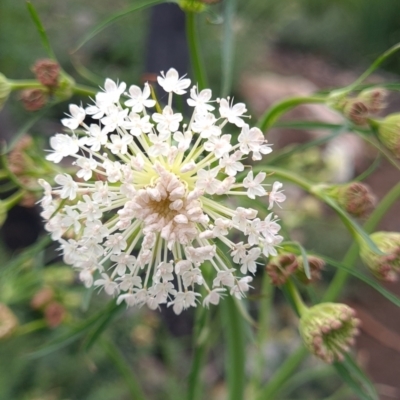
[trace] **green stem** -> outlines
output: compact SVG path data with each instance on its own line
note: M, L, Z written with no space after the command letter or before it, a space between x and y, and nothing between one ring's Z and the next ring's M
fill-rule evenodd
M117 347L111 340L107 340L103 338L101 341L101 345L117 369L121 374L125 380L129 390L132 399L139 400L145 400L146 398L130 366Z
M388 58L400 49L400 43L398 43L385 52L373 62L369 68L357 79L352 84L342 90L346 90L346 92L350 91L354 89L359 85L370 75Z
M11 85L11 89L14 90L21 90L26 89L39 88L44 90L48 89L39 82L40 81L34 80L8 80Z
M19 203L19 202L23 197L26 193L25 190L19 190L7 198L8 199L3 200L3 203L7 210L9 210L14 206Z
M296 287L290 278L287 282L285 285L287 289L287 291L291 298L296 308L297 312L300 318L305 312L306 312L308 308L304 303Z
M327 98L319 96L311 96L307 97L295 97L284 100L274 105L265 112L261 117L257 125L260 129L264 132L271 128L278 119L286 112L292 108L302 104L315 103L324 103Z
M17 328L16 333L17 336L22 336L42 329L47 327L47 322L43 319L39 319L41 320L35 320L20 326Z
M364 230L369 233L373 231L380 221L390 208L400 196L400 183L398 183L381 201L373 212L364 226ZM323 298L323 301L334 301L338 296L340 292L343 288L349 276L349 273L343 270L338 270L335 275ZM348 265L353 265L356 261L358 257L358 245L354 242L343 259L343 264Z
M261 385L263 374L265 370L265 358L262 349L268 338L271 310L273 299L274 287L271 283L268 274L264 272L261 287L261 297L258 324L258 331L256 340L257 344L256 364L251 385L253 389L253 393L257 393Z
M228 400L244 400L245 376L245 335L244 324L240 314L237 309L234 298L232 296L228 296L221 304L223 316L223 329L226 342L226 358L225 362L228 385Z
M302 361L308 354L307 350L304 346L300 346L289 358L287 358L276 373L271 378L268 383L258 395L257 400L276 400L276 394L282 386L292 375Z
M196 13L187 11L186 14L186 34L188 42L190 57L194 75L196 82L198 86L199 90L201 90L207 87L207 80L205 72L203 60L200 54L200 44L196 21Z
M188 379L188 387L187 400L196 400L200 398L202 393L201 388L201 372L205 362L208 349L208 337L210 333L208 330L209 320L209 312L202 307L196 307L196 319L194 351L192 364Z
M86 96L95 96L98 91L97 89L88 86L82 85L77 85L73 87L73 93L77 95Z

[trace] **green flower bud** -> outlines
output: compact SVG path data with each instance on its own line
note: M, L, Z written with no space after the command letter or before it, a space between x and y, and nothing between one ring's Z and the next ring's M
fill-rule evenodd
M400 233L394 232L376 232L370 235L371 239L384 254L385 255L379 255L375 253L365 244L361 245L360 254L363 261L375 276L380 279L387 281L392 282L397 280L397 274L400 270Z
M10 94L11 90L11 84L4 75L0 73L0 110L2 109Z
M381 141L388 149L392 151L394 155L398 158L400 158L400 113L396 113L388 116L379 123L378 128L378 136Z
M298 267L298 263L297 259L295 255L290 253L285 253L287 254L282 254L276 257L272 258L266 267L266 271L270 278L273 285L280 286L286 283L287 279L296 271Z
M348 352L354 343L355 337L359 332L358 328L360 321L355 316L355 311L345 304L333 303L321 303L310 308L302 314L300 321L299 330L305 345L310 352L327 363L332 363L336 361L342 361L344 358L344 353Z
M310 270L311 279L307 278L304 268L303 257L297 257L298 265L299 266L296 272L296 276L302 283L307 284L321 279L321 272L325 266L325 261L319 257L313 256L307 256L307 258Z
M3 339L9 338L14 332L18 326L19 323L18 320L12 311L4 304L0 303L0 340Z
M350 214L356 217L360 217L360 218L368 216L376 204L376 199L367 185L359 182L353 182L342 185L333 185L326 190L329 196L335 199L341 207L345 209Z

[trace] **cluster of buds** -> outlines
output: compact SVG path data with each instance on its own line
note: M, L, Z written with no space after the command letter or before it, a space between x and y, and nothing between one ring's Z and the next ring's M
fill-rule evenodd
M329 364L338 361L343 361L345 353L349 351L354 342L354 338L359 332L358 328L360 321L355 316L354 310L345 304L333 303L320 303L306 310L301 317L300 322L299 329L305 345L310 352Z
M65 309L63 305L55 299L55 295L52 289L48 288L43 288L37 292L34 296L31 301L31 307L35 310L43 312L46 321L49 327L54 328L60 325L63 321L66 315Z
M336 200L339 205L343 208L351 215L359 218L363 218L368 216L375 206L376 202L376 199L368 186L359 182L352 182L340 185L333 185L323 189L329 196Z
M361 244L360 255L363 261L377 278L390 282L393 282L397 280L397 273L400 272L400 233L394 232L376 232L370 235L371 239L381 251L386 254L380 255L375 253L365 244Z
M385 101L388 92L381 88L374 88L361 91L356 97L348 97L334 98L332 106L341 112L356 125L366 125L370 117L380 112L386 106Z
M0 303L0 340L8 338L12 336L19 324L18 320L12 311L4 304Z
M304 266L303 257L290 253L284 253L272 258L266 266L266 271L270 278L273 285L280 286L286 283L289 277L293 275L303 283L307 284L321 279L321 273L326 263L321 258L314 256L307 256L307 259L310 271L310 280L306 275Z

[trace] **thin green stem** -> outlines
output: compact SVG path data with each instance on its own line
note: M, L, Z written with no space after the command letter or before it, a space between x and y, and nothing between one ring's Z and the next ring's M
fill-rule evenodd
M308 354L307 349L303 346L301 346L288 358L284 362L279 369L272 377L267 384L258 395L257 400L276 400L276 394L280 389L285 382L290 378L299 365Z
M300 318L305 312L306 312L308 308L304 303L296 287L290 278L287 282L285 285L287 289L287 291L291 298L296 308L297 312Z
M191 62L195 79L198 86L199 90L203 89L207 87L207 80L203 60L200 54L200 42L198 33L197 28L196 13L187 11L186 14L186 34L188 43Z
M390 208L400 196L400 183L398 183L381 201L364 225L364 230L369 233L373 231L380 221ZM349 276L349 273L343 270L338 270L335 275L323 298L323 301L333 301L336 299L343 288ZM353 243L343 259L343 265L353 265L356 261L358 257L358 247L357 243Z
M287 99L275 104L264 113L258 121L257 126L264 132L271 128L274 124L284 113L297 106L302 104L317 103L322 103L326 102L327 97L323 96L311 96L307 97L295 97Z
M200 398L202 393L201 388L201 372L207 357L208 347L209 344L207 340L210 334L209 329L209 312L202 307L196 307L196 318L194 352L192 364L188 379L188 385L187 400L196 400Z
M22 336L43 329L47 327L47 323L44 319L40 319L38 320L32 321L23 325L19 326L16 331L16 335L18 336Z
M232 296L228 296L221 304L223 316L223 329L226 342L226 358L225 362L228 385L228 400L244 400L245 376L245 337L244 322L236 307L235 300Z
M257 393L261 385L263 374L266 368L265 359L262 348L268 339L271 311L273 299L274 287L271 283L268 274L264 273L263 275L261 287L261 297L258 321L258 329L256 341L257 343L256 365L253 373L253 377L251 385L253 393Z
M88 86L82 85L77 85L73 87L73 93L77 95L86 96L95 96L98 91L97 89Z
M19 190L13 194L3 201L3 205L5 206L7 210L9 210L14 206L19 203L19 202L23 197L26 193L25 190Z
M28 89L39 88L44 90L48 89L39 82L40 81L34 80L8 80L11 85L11 89L14 90L19 90Z
M102 337L101 342L103 349L107 354L117 369L121 374L125 380L130 393L132 399L139 400L145 400L146 398L129 364L115 344L110 340L103 338Z

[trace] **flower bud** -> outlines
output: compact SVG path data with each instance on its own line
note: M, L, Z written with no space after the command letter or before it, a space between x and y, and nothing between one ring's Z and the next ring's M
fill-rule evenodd
M54 328L60 325L64 319L66 314L65 309L63 305L55 301L54 301L49 304L45 307L44 313L45 319L49 327Z
M55 61L50 59L42 59L37 61L36 61L32 69L34 73L36 78L42 85L50 87L54 87L58 86L58 81L60 72L60 68L59 64Z
M385 101L388 93L385 89L379 88L374 88L372 89L368 89L361 91L359 95L358 94L358 99L364 103L367 107L370 113L374 114L379 112L384 109L386 105Z
M342 361L344 357L344 353L348 352L354 343L354 338L359 332L358 327L360 322L355 316L355 311L345 304L333 303L321 303L310 308L301 316L299 329L305 345L310 352L329 364L338 361Z
M273 285L280 286L286 283L287 279L296 271L299 265L297 258L294 254L286 253L287 254L282 254L276 257L272 258L266 267L266 271L269 276L271 280Z
M350 214L356 217L360 217L360 218L368 216L376 204L376 199L367 185L359 182L352 182L347 184L331 186L327 191L329 195L335 199L341 207L345 209Z
M28 111L36 111L42 108L43 108L47 101L47 96L45 92L41 89L26 89L21 92L21 100L23 104L25 109Z
M325 266L325 261L318 257L310 255L307 258L310 270L310 276L311 274L310 280L306 275L304 268L303 259L301 256L297 257L298 264L299 266L296 272L296 276L302 283L307 284L321 279L321 272Z
M11 91L11 84L4 75L0 73L0 111L3 107L3 106L7 100Z
M58 85L54 91L55 92L53 92L56 97L61 100L68 100L73 94L73 90L75 85L75 81L72 77L67 74L62 70L61 69L58 80Z
M343 110L344 115L349 119L356 125L365 125L367 121L369 110L365 102L359 100L357 98L353 99L349 99L346 103Z
M11 336L14 332L18 326L19 323L18 320L12 311L4 304L0 303L0 340L5 339Z
M365 244L361 245L360 254L363 261L375 276L380 279L387 281L392 282L397 280L397 274L400 270L400 233L394 232L376 232L370 235L371 239L381 251L386 254L380 255L375 253Z
M378 136L384 146L391 150L396 157L400 159L400 113L396 113L388 116L379 123L378 130Z
M42 288L36 293L35 294L31 300L30 305L32 309L38 310L42 309L52 301L54 297L54 293L52 289L50 288Z

